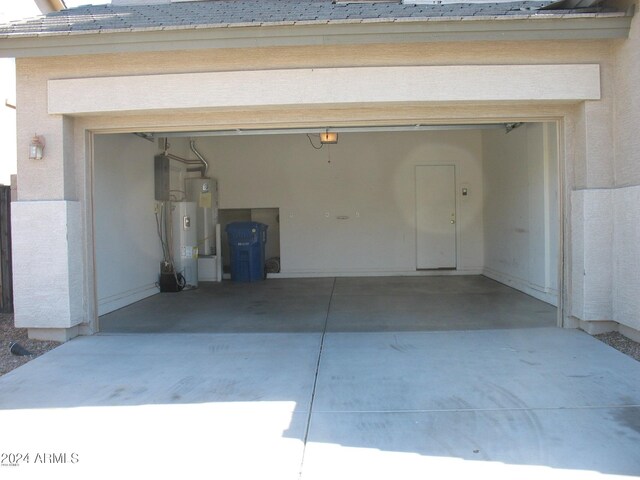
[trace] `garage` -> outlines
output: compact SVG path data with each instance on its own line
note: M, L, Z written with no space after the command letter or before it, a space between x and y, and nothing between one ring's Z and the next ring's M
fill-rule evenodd
M555 122L508 122L458 125L421 125L155 133L147 132L96 135L93 142L96 273L100 332L323 331L438 330L548 326L557 325L559 232L558 199L559 178L557 128ZM189 262L177 261L179 270L190 282L180 293L160 292L158 282L164 250L158 235L161 213L172 209L174 242L184 228L184 205L192 185L204 176L211 179L212 209L195 205L191 227L200 238L172 248L178 258L188 249ZM266 259L277 259L278 271L268 273L266 282L244 284L230 281L226 225L234 221L256 221L267 225ZM171 201L155 200L157 174L154 163L157 154L169 156ZM329 131L338 138L323 144L320 135ZM206 175L197 163L205 158ZM201 258L192 261L194 246Z
M33 338L66 341L46 358L2 379L6 425L29 445L33 430L20 428L37 419L42 435L33 452L58 452L61 446L96 449L103 457L85 455L69 476L86 476L88 467L122 477L121 471L229 478L395 478L456 477L519 478L636 475L640 392L637 363L585 334L614 329L636 339L640 328L639 160L638 20L632 1L462 3L412 1L250 0L116 0L110 5L79 7L0 27L0 54L16 58L17 95L18 199L12 206L15 323ZM265 258L271 264L265 280L238 283L228 278L233 253L226 250L225 229L240 219L266 225ZM160 292L164 274L178 282L178 272L186 285L180 292Z
M541 302L540 308L557 308L556 325L590 331L621 330L632 336L637 328L637 242L628 241L635 236L636 166L634 92L635 39L631 38L632 11L612 3L589 7L550 3L463 4L459 7L408 2L285 2L226 2L166 2L147 4L123 0L109 5L80 7L2 27L2 54L16 57L18 120L18 200L13 206L15 323L33 338L65 340L102 331L107 316L158 301L158 277L164 260L155 215L166 212L155 196L154 157L167 153L187 162L170 161L169 190L187 191L181 169L198 168L191 141L210 166L207 176L216 181L219 235L203 235L210 245L197 246L198 273L208 272L197 288L170 296L192 308L189 296L217 299L204 309L220 312L231 297L229 280L218 281L227 264L223 226L234 220L257 220L268 226L268 260L280 260L262 284L265 289L303 288L325 292L324 298L300 303L323 305L325 317L353 292L375 292L381 306L378 329L391 328L382 313L416 312L412 318L437 310L425 297L462 288L454 282L487 280L482 296L503 287ZM247 303L240 292L238 302L259 312L276 311L258 298ZM438 204L447 213L432 224L430 205ZM320 144L322 133L337 133L337 143ZM312 283L335 282L329 293ZM407 322L405 328L443 328ZM351 299L351 305L371 304L372 299ZM32 144L46 153L30 158ZM172 203L179 204L185 195L176 191Z

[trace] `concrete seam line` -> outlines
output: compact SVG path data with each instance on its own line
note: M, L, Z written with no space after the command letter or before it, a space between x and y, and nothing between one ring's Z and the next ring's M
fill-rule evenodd
M331 307L331 305L334 295L337 278L334 276L332 289L328 303L324 326L321 337L318 355L316 365L315 374L309 407L306 426L303 441L303 449L301 457L299 472L299 478L301 478L302 474L308 438L310 429L310 425L318 380L319 371L327 328Z

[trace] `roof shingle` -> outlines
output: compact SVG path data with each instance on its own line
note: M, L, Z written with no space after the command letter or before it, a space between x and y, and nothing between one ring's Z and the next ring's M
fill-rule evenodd
M88 5L52 13L45 16L0 25L0 37L10 37L83 33L97 33L113 31L139 31L148 30L280 24L284 22L311 24L315 23L379 21L413 20L475 18L508 16L514 18L529 18L539 16L561 15L580 13L580 10L538 10L551 4L552 0L520 1L497 3L421 4L383 3L333 3L329 0L216 0L206 1L143 5Z

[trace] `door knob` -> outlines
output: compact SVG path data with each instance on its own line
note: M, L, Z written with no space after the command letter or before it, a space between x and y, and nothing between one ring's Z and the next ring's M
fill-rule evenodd
M451 222L451 224L455 224L455 220L452 219Z

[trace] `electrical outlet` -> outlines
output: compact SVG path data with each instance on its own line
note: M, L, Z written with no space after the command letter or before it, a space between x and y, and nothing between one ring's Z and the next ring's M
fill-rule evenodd
M154 213L157 214L158 214L160 210L160 206L158 202L154 202Z

